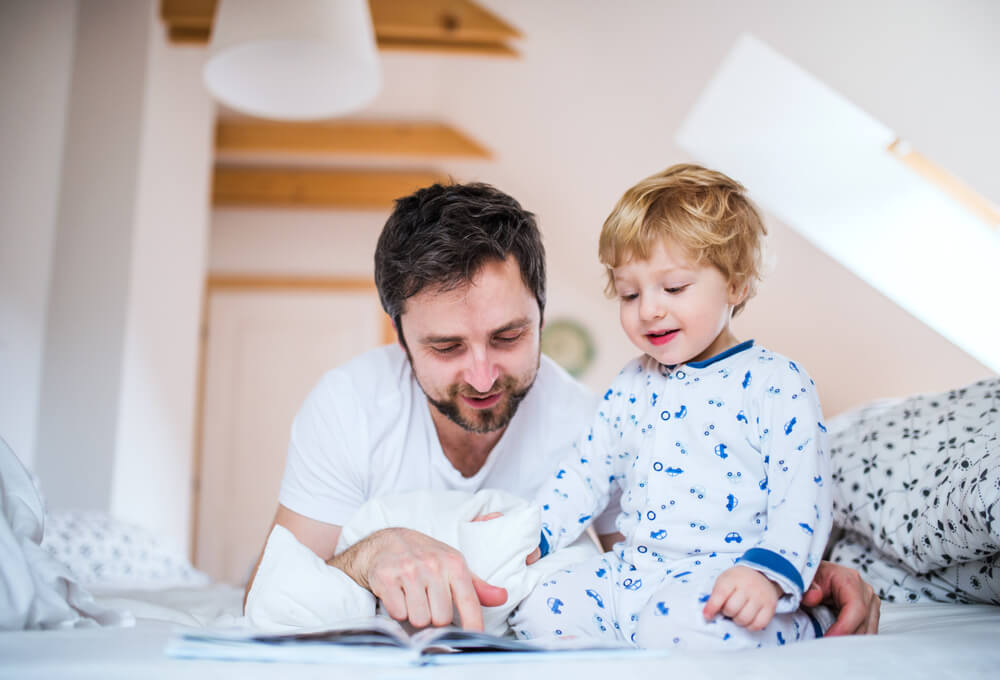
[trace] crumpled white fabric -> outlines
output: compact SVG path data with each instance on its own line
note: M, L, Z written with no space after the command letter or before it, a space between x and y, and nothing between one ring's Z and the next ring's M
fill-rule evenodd
M44 505L29 473L4 440L0 437L0 507L4 520L0 525L0 630L52 629L104 625L134 625L134 617L127 612L109 609L96 603L90 593L77 583L67 567L55 559L41 547L44 528Z
M527 555L539 545L540 519L538 508L511 494L497 490L484 490L474 493L458 491L420 491L374 499L365 504L343 528L336 550L337 554L381 528L398 527L415 529L455 548L463 554L472 573L491 584L508 589L508 599L502 606L483 608L485 631L500 636L507 631L507 616L544 577L558 569L596 554L596 546L587 538L529 566L524 563ZM376 614L375 597L340 570L326 564L285 529L276 525L270 536L247 602L246 614L251 626L268 630L287 630L304 627L317 628ZM503 513L499 518L478 523L470 520L494 512Z

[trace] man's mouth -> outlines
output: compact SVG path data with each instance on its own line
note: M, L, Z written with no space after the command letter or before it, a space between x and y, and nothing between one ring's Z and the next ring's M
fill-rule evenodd
M667 331L656 331L645 334L651 344L659 346L665 344L674 338L679 331L679 328Z
M468 405L475 409L487 409L496 405L504 393L500 391L483 397L471 395L461 395L462 400Z

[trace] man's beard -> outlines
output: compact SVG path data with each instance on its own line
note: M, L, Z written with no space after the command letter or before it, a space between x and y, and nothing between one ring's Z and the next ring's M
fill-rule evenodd
M459 401L462 396L479 397L482 395L466 386L464 390L457 384L450 385L446 399L437 400L427 395L428 401L443 415L451 421L467 431L478 434L485 434L498 431L506 427L514 416L519 405L531 389L538 371L523 388L518 389L518 381L509 375L499 380L489 392L503 391L504 397L494 407L487 409L473 409L473 417L462 412Z

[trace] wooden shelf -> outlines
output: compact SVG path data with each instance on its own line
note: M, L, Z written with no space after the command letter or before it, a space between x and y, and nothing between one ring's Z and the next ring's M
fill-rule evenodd
M217 125L215 147L217 152L269 152L335 154L392 155L436 157L463 157L487 159L491 156L488 150L452 127L438 123L381 121L343 121L316 123L287 123L253 119L231 118L220 120Z
M290 168L230 166L215 166L213 187L213 202L214 206L300 207L389 210L396 199L407 195L419 188L448 180L444 174L431 170L330 170Z

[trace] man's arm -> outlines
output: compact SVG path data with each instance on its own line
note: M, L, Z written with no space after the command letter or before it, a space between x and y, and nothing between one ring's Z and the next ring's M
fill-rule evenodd
M333 556L341 531L341 526L329 524L315 520L295 512L279 504L275 517L265 537L264 547L275 525L280 525L289 530L296 538L300 542L311 550L324 561L328 561ZM245 590L243 604L245 610L247 597L251 589L265 551L263 547L249 579Z
M429 625L441 626L451 623L456 609L464 629L483 631L482 606L498 606L507 600L506 590L487 583L470 572L462 554L445 544L417 531L401 528L388 528L376 532L329 560L329 564L340 569L379 598L389 615L398 620L408 620L417 628Z
M397 620L409 620L414 626L445 625L451 622L456 607L464 628L481 631L483 627L481 604L485 606L498 606L507 600L506 590L488 584L471 573L460 553L449 546L419 532L400 528L385 529L374 533L339 554L333 555L342 527L313 520L279 505L274 522L288 529L299 541L332 566L339 568L381 600L388 613ZM257 566L246 589L248 594L256 574Z

